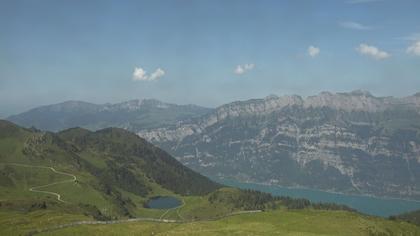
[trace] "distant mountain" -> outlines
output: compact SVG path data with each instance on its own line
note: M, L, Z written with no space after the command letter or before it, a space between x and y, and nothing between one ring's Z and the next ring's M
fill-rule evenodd
M111 127L118 127L133 131L139 131L146 128L155 128L169 125L173 125L182 120L186 120L206 114L213 109L192 105L178 105L162 102L152 99L145 99L143 100L132 100L125 102L114 104L104 104L100 105L79 101L69 101L57 104L39 107L20 114L8 117L7 120L26 127L35 127L42 130L54 131L58 131L74 127L82 127L92 130L96 130Z
M275 96L230 103L222 106L201 117L174 126L140 131L138 135L165 149L183 163L199 172L210 176L236 179L242 181L291 186L299 186L339 192L420 199L420 94L401 98L389 97L376 97L365 91L354 91L349 93L335 93L325 92L305 98L296 95L279 97Z

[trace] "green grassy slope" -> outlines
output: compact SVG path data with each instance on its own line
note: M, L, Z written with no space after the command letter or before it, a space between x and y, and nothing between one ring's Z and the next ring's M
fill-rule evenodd
M420 227L407 223L364 216L342 206L333 205L311 204L308 200L276 197L264 193L229 188L225 188L183 166L172 157L133 134L123 130L111 128L93 132L78 128L71 129L58 133L48 133L21 128L9 122L0 120L0 235L25 235L35 232L41 232L46 235L77 235L81 234L98 235L148 235L159 233L165 235L241 235L245 234L258 235L339 235L362 235L371 233L375 235L418 235ZM64 224L86 220L113 220L114 219L149 218L180 221L177 223L138 222L107 225L83 225L46 232L42 231ZM151 197L167 195L179 198L184 203L180 207L168 210L144 208L145 204ZM265 212L249 213L231 216L233 214L249 210L262 210ZM45 192L29 191L33 189ZM57 194L62 198L59 202Z
M49 206L57 203L57 197L53 193L60 194L66 208L80 208L83 212L83 206L88 205L87 209L93 206L105 216L109 218L134 217L149 213L153 215L159 214L159 209L154 212L149 209L144 209L143 205L149 198L158 195L204 195L220 187L219 185L181 165L174 158L135 135L124 130L111 128L95 132L91 132L80 128L71 129L58 133L40 132L19 127L7 121L0 121L0 203L10 209L16 208L25 211L30 211L31 200L36 204L45 204ZM71 181L72 177L54 172L47 167L52 167L58 171L69 173L77 177L77 181ZM27 202L28 207L20 207L21 200ZM34 187L39 190L50 193L29 191Z
M344 211L296 210L292 210L278 209L280 210L250 214L238 215L212 221L201 221L186 223L165 223L143 222L127 223L104 225L83 225L54 230L37 234L38 235L58 235L62 236L69 235L304 235L393 235L400 235L415 236L420 234L420 228L408 223L402 222L395 222L374 217L362 216L358 214ZM28 215L25 222L22 217L17 214L0 214L0 225L7 225L13 225L0 230L1 235L11 235L26 232L30 232L34 229L41 229L42 225L66 223L76 219L86 219L86 216L66 215L58 215L51 212L35 212Z

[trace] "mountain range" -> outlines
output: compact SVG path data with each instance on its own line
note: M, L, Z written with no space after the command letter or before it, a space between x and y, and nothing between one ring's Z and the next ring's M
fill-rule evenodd
M190 105L188 115L181 117L177 109L185 107L173 105L171 110L162 111L156 106L147 112L158 110L167 116L180 118L163 118L155 119L143 109L132 109L148 118L143 119L144 125L131 125L136 119L127 123L114 120L119 126L134 132L176 157L181 163L205 175L218 178L232 178L240 181L296 187L304 187L353 194L364 194L420 200L420 93L402 98L390 97L376 97L365 91L359 90L347 93L337 93L323 92L317 95L304 98L298 95L280 96L272 95L262 99L232 102L213 109L208 109ZM43 120L54 119L56 107L61 104L36 109L8 119L28 127L44 128L36 124ZM82 119L72 119L70 114L67 122L75 126L99 127L105 124L103 116L92 115L93 119L86 122ZM62 129L67 127L58 125L53 129ZM101 115L103 111L89 113Z
M137 100L139 99L113 104L96 104L80 101L68 101L57 104L38 107L17 115L8 117L8 120L20 125L27 127L35 127L42 130L55 131L76 127L80 127L95 130L111 127L115 127L127 129L135 132L145 128L155 128L168 125L173 125L180 121L200 116L212 110L211 109L194 105L177 105L163 102L153 99L149 99Z

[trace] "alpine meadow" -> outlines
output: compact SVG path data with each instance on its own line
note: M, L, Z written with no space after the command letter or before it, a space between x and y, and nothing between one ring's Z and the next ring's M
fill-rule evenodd
M0 235L102 235L277 235L420 236L420 14L420 2L409 0L303 0L299 1L207 0L100 0L81 1L51 0L0 0Z

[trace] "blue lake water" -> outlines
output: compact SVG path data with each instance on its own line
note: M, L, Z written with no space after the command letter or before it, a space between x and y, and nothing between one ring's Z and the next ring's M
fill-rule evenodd
M180 200L174 197L168 196L158 196L160 197L155 197L150 199L147 203L147 207L149 208L158 209L168 209L176 207L181 205L182 204Z
M420 209L420 201L415 201L396 199L379 198L370 196L350 195L341 194L309 189L299 188L292 188L259 184L247 183L240 182L228 179L213 179L213 180L225 185L245 189L251 189L260 191L270 193L276 196L288 196L296 198L305 198L313 202L327 202L346 205L366 214L385 217L411 211Z

